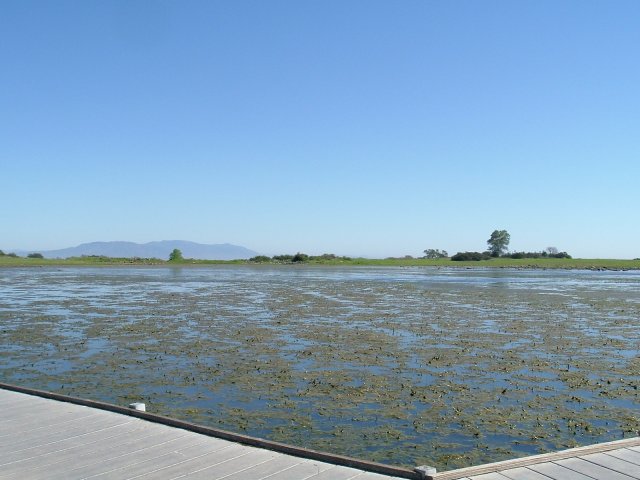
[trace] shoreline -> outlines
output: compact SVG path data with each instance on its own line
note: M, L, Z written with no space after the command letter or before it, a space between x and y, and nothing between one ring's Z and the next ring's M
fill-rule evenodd
M423 267L461 269L487 269L546 270L550 269L567 270L612 271L631 271L640 270L640 260L596 259L543 259L539 261L528 259L495 259L479 261L468 261L458 262L449 260L403 259L371 259L357 258L347 261L313 261L292 263L280 262L252 262L244 259L234 260L187 260L179 262L171 262L157 259L113 258L101 258L35 259L19 257L0 257L0 268L45 267L167 267L193 268L211 266L274 267L293 268L301 266L315 267Z

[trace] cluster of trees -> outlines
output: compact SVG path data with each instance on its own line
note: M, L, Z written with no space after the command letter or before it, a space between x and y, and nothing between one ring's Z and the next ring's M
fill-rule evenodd
M423 258L429 259L433 259L446 258L449 256L446 250L434 249L427 249L423 251L425 255Z
M526 258L573 258L566 252L559 252L556 247L551 247L539 252L516 252L508 253L508 246L510 242L510 234L505 230L494 230L487 241L488 249L482 252L471 251L459 252L451 257L451 261L478 261L501 257L517 259ZM425 258L432 259L447 258L448 254L445 250L433 249L424 250Z
M44 258L42 254L40 253L29 253L26 258L33 258L40 259ZM9 257L17 258L19 257L17 254L13 253L6 253L1 250L0 251L0 257L4 256Z
M453 261L476 261L487 260L493 257L491 255L489 251L483 252L468 251L466 252L459 252L452 256L451 259Z
M317 256L308 255L304 253L299 252L294 255L287 254L283 255L278 255L271 257L261 255L250 258L248 262L259 263L302 263L312 261L317 261L343 260L347 261L352 259L350 257L342 256L341 257L334 254L325 254Z
M535 258L533 259L542 258L565 258L569 259L573 258L566 252L558 252L552 253L548 251L549 249L539 252L513 252L509 254L504 256L515 259L528 258Z

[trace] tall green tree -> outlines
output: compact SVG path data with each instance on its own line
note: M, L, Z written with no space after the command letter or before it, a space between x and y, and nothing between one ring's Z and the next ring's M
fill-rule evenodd
M505 230L494 230L491 235L487 242L492 257L498 257L502 254L506 252L510 241L510 234Z
M169 261L172 262L179 262L184 260L182 252L178 249L176 248L170 253L169 257Z

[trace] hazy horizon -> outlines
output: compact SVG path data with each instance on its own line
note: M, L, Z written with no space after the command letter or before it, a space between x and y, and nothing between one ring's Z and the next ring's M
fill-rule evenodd
M98 241L84 242L80 244L57 248L29 249L18 248L12 249L4 249L0 248L4 253L15 253L19 254L36 253L52 252L77 248L86 245L101 243L131 243L141 247L149 244L169 242L185 242L194 243L200 246L228 246L244 248L254 251L258 255L264 255L271 256L300 253L304 253L312 255L333 254L340 256L359 258L385 258L394 257L399 258L409 255L417 258L424 255L424 251L418 252L414 254L410 253L399 253L394 255L376 256L353 253L336 252L327 250L316 251L312 252L300 250L266 252L252 248L242 244L232 244L228 242L216 243L206 243L194 242L184 239L177 240L154 240L147 242L132 242L125 240ZM639 258L637 257L620 258L618 257L579 257L572 255L575 258L593 258L629 260ZM476 249L470 248L461 251L485 251L487 248L480 248ZM449 256L459 252L457 251L448 251ZM515 249L509 249L509 252L515 252ZM531 251L542 251L546 248ZM568 250L567 253L572 254Z

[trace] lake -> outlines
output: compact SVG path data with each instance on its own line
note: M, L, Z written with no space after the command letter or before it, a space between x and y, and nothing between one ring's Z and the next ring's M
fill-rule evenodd
M150 411L219 428L326 451L404 466L427 464L446 469L632 436L640 430L640 272L437 268L262 266L216 266L204 267L5 268L0 270L0 377L1 381L121 404L142 400Z

